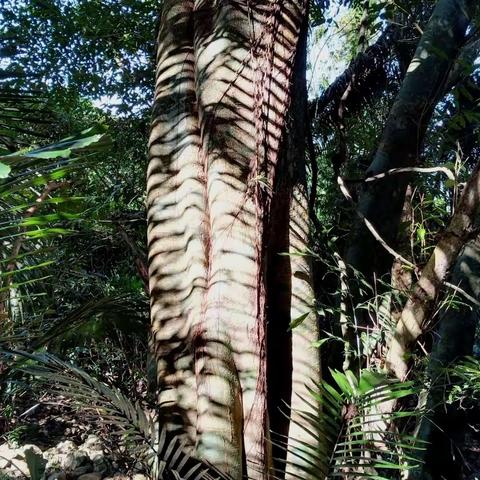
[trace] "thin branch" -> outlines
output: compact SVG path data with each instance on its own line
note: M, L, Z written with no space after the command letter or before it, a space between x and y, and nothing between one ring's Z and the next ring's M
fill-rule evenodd
M477 306L480 307L480 301L479 301L469 294L464 290L460 287L456 285L449 282L444 282L444 285L449 288L459 293L468 300L468 301Z
M408 371L406 356L412 346L423 332L427 321L434 305L441 287L445 282L446 277L462 248L468 240L472 232L476 213L480 204L480 164L478 164L465 187L459 204L451 218L450 223L443 233L412 291L412 293L405 306L392 338L387 357L387 366L399 379L404 379Z
M306 120L307 126L307 142L308 152L310 160L311 170L311 190L309 200L309 213L310 217L316 228L320 227L318 219L315 212L315 205L317 192L318 182L318 167L317 162L315 145L313 140L313 136L311 122L308 116Z
M347 200L355 207L355 211L359 217L364 223L367 228L378 242L382 245L382 247L396 259L415 270L417 269L416 265L411 262L405 258L386 243L369 220L357 209L355 203L342 178L340 176L336 178L341 191Z
M123 225L119 223L116 223L116 226L120 235L126 244L130 249L134 257L134 261L136 266L137 272L142 281L144 285L145 292L149 295L149 280L147 263L144 254L139 249L135 243L128 234Z
M421 173L435 173L439 172L443 173L451 180L455 181L456 177L452 171L446 167L404 167L400 168L395 168L378 174L370 177L365 178L364 182L371 182L376 181L389 176L400 173L416 172Z

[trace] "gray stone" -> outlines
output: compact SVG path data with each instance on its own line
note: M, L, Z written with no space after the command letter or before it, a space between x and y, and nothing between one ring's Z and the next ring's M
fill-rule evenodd
M100 480L102 479L102 475L99 473L89 473L79 476L77 480Z
M101 457L99 456L93 458L93 460L91 456L91 460L93 461L93 471L105 474L109 469L109 464L107 460L105 459L103 455Z
M66 476L65 472L61 471L57 471L59 472L54 472L50 474L47 478L47 480L66 480L67 477Z
M43 452L43 455L46 457L44 458L51 457L52 457L58 454L58 453L55 447L48 449Z
M93 472L93 465L90 463L89 463L81 466L77 467L71 472L73 477L78 477L84 474Z
M16 449L11 447L11 446L6 443L0 445L0 456L1 458L9 460L15 457L16 453Z
M41 450L38 446L31 444L26 444L16 449L16 454L15 458L20 458L24 457L26 452L29 451L38 455L43 455Z
M1 445L0 446L0 468L4 469L8 468L13 474L18 476L20 472L28 478L29 474L28 466L25 460L25 453L30 452L42 456L41 450L36 445L25 445L16 449L6 443Z
M43 454L44 457L47 461L47 471L58 471L63 470L63 465L62 465L65 455L59 453L55 448L47 449Z
M3 480L14 480L15 477L11 475L12 474L8 471L0 468L0 479Z
M86 454L93 463L93 471L100 473L106 473L109 469L109 464L105 457L102 447L102 443L99 437L95 435L89 435L83 444L80 446L80 450Z
M56 471L64 471L71 472L77 469L88 465L90 469L82 470L82 474L93 470L88 455L84 452L77 449L74 451L68 451L67 453L63 453L56 448L52 448L44 452L44 457L47 461L47 472ZM61 446L62 451L66 449ZM67 445L67 451L69 448Z
M71 441L67 440L62 442L61 442L55 447L53 448L58 451L56 452L63 453L69 453L74 452L78 450L78 447Z
M12 459L9 468L10 471L17 475L21 472L24 476L28 478L30 477L30 473L26 461L22 459L20 459L14 458L16 459Z
M94 461L99 461L105 458L104 452L101 450L91 450L87 452L84 452L87 454L91 461L96 462Z
M90 450L102 450L102 442L101 440L98 436L91 434L87 437L81 448L82 448Z
M79 468L90 464L90 460L88 456L84 452L76 450L75 452L67 453L64 457L63 465L62 465L65 470L69 471L73 471ZM87 472L82 472L85 473Z

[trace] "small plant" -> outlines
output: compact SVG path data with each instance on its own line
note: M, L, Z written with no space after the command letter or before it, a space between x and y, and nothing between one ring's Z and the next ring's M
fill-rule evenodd
M478 402L480 399L480 359L472 357L466 357L451 368L447 372L450 376L452 387L448 399L450 403L457 402L461 402L466 399L470 401Z
M311 391L311 405L313 409L318 406L318 416L307 412L296 412L298 417L292 416L292 420L304 429L309 431L311 438L316 440L309 445L300 442L291 450L293 461L286 465L287 470L292 469L296 475L303 475L308 478L326 479L337 478L375 478L379 480L390 480L400 475L403 471L416 467L415 451L422 449L418 441L413 437L400 431L397 424L399 420L418 415L418 413L407 411L395 411L389 406L396 401L418 393L412 382L400 382L389 378L384 374L364 369L357 378L351 371L344 372L332 371L333 385L323 382Z
M27 432L28 432L28 427L26 426L19 426L12 429L6 433L5 432L4 437L9 444L14 445L19 445Z

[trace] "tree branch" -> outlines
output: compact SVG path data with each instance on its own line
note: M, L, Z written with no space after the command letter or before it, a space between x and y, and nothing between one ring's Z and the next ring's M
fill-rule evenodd
M471 235L475 217L480 201L480 164L478 164L470 179L467 183L456 211L424 268L418 281L414 287L412 293L403 310L391 342L387 357L387 366L399 379L404 379L407 374L407 361L405 357L414 343L423 332L425 324L432 309L440 289L443 284L448 272L455 261L460 251Z
M342 178L337 176L337 181L342 192L346 199L350 201L354 207L356 213L376 240L382 245L382 247L396 259L416 270L417 266L405 258L397 252L385 242L372 224L356 207L355 203Z

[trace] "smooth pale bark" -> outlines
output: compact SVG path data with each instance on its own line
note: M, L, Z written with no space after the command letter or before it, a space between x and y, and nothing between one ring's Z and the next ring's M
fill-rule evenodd
M279 172L279 153L290 97L290 81L301 25L305 17L305 2L292 1L191 1L167 0L164 5L158 42L157 78L148 175L148 228L152 329L152 348L157 359L160 400L165 412L170 411L169 424L177 422L198 454L235 479L247 474L253 479L268 478L272 459L268 440L266 306L269 286L265 253L269 220L276 198L271 193ZM294 235L296 248L308 241L308 227L297 207L298 197L287 192L287 205L292 204L296 218L289 235L288 215L283 220L288 236ZM287 288L294 316L308 306L310 289L292 279ZM314 329L301 337L295 334L290 352L279 352L302 360L304 338L315 339L316 322L310 320L304 325ZM306 377L306 364L299 370L292 361L291 381L296 384ZM309 265L298 265L293 260L288 263L292 274ZM317 376L318 365L309 370Z
M269 245L267 255L270 263L267 282L269 294L267 303L268 337L267 345L269 354L268 377L270 428L273 433L289 436L289 454L277 448L273 450L277 475L281 472L288 478L295 478L295 473L305 477L305 471L299 471L291 465L302 463L296 452L307 443L315 453L318 439L306 432L302 426L305 422L300 417L299 410L318 417L319 411L307 388L320 378L320 358L318 348L312 347L313 339L318 337L318 325L315 313L310 312L297 327L290 331L288 324L311 311L314 300L310 260L303 254L308 249L309 233L308 194L305 167L307 120L306 58L307 24L305 20L302 30L294 68L292 84L292 98L287 117L286 134L281 148L278 173L273 194L273 216L270 221ZM287 461L288 468L282 467L283 460ZM291 422L287 421L285 413L290 414ZM305 403L305 399L309 399L311 406ZM286 404L290 407L286 413Z
M425 450L419 452L420 459L424 462L421 467L411 472L410 477L415 479L436 478L443 474L448 478L456 478L460 474L463 460L456 450L461 447L465 433L467 412L457 408L453 405L445 406L445 369L458 359L472 354L476 328L480 319L480 307L473 301L480 302L480 236L467 244L458 258L452 272L450 283L462 289L470 298L466 298L463 293L456 293L451 290L447 293L455 293L457 301L462 302L456 307L449 306L441 313L427 372L429 389L426 407L427 415L421 417L417 437L421 440L427 442Z
M170 407L174 409L180 425L196 426L196 390L193 369L193 350L191 345L186 341L196 320L201 314L207 275L203 234L205 203L204 167L200 158L200 135L196 105L193 40L191 26L194 2L167 0L164 4L158 40L157 72L153 120L150 144L150 161L147 174L148 208L148 237L152 330L152 348L156 357L160 394L160 405L165 409ZM194 442L195 428L189 428L189 435Z
M414 287L400 317L390 343L386 358L386 365L398 378L403 380L406 376L408 371L408 361L406 357L417 339L422 333L441 288L451 267L455 264L459 253L471 235L473 226L480 203L480 164L476 168L464 189L462 197L456 210L423 270L418 281Z
M427 127L436 104L443 94L448 75L463 43L475 1L470 0L439 0L421 38L400 90L389 115L376 152L372 162L366 173L366 177L374 176L394 168L408 167L416 164ZM405 174L387 178L371 185L364 185L358 204L360 212L369 220L387 244L392 245L396 236L409 176ZM370 279L374 273L378 278L389 272L393 259L387 252L378 248L378 244L362 222L357 222L355 226L345 258L346 262Z

